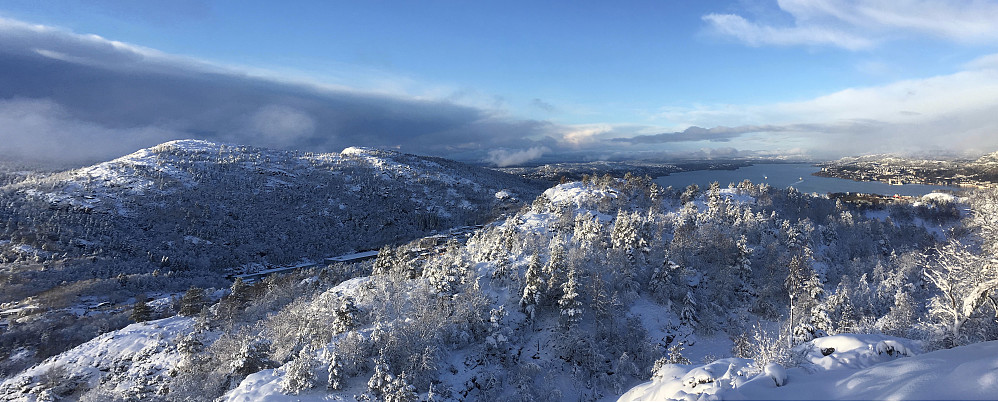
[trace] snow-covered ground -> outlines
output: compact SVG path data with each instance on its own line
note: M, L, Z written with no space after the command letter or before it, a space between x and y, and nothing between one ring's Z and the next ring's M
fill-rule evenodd
M77 347L47 360L3 382L0 386L0 401L34 401L49 398L71 397L80 398L75 393L77 389L89 389L109 382L120 395L132 395L138 397L150 392L158 392L155 384L163 385L167 382L157 378L168 375L168 370L176 366L182 356L177 350L175 340L178 336L191 332L194 324L194 319L176 316L169 318L130 325L120 330L107 333Z
M909 340L881 335L841 334L817 339L804 345L808 348L807 361L802 367L783 370L775 365L762 370L752 360L735 358L723 359L704 365L666 365L656 373L657 379L635 387L620 397L619 401L660 400L737 399L760 400L993 400L998 393L998 340L917 355L917 344ZM834 351L825 357L820 350L834 347ZM783 374L786 382L781 387L776 384Z

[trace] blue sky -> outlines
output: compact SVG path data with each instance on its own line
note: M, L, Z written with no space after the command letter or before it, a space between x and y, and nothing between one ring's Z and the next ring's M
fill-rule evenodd
M68 131L81 126L82 137L129 137L120 146L139 146L165 137L192 136L277 147L329 151L344 145L365 145L503 164L548 158L616 159L636 157L796 155L820 159L867 152L981 152L998 150L998 122L990 117L998 106L998 2L917 0L877 1L846 0L565 2L369 1L50 1L0 1L0 57L17 60L0 66L11 77L15 71L45 74L29 67L57 61L51 73L73 89L31 88L21 80L0 93L0 119L43 113L44 128ZM144 93L177 98L171 105L200 102L204 98L189 81L186 91L163 92L163 69L217 77L229 103L200 105L215 112L193 120L161 103L139 112L134 97ZM137 89L118 94L102 89L117 82L114 73ZM125 71L112 60L126 53L141 55ZM41 130L21 118L6 127ZM97 74L101 86L72 78ZM34 149L22 137L18 150L30 154ZM93 102L108 104L108 110L95 110Z

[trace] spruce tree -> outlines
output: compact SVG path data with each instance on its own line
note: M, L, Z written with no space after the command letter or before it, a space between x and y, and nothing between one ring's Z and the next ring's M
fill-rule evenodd
M542 292L545 286L544 279L542 278L540 258L535 254L530 257L530 261L524 278L524 287L519 304L521 309L528 317L531 321L535 318L537 306L541 300Z
M284 376L281 381L282 392L293 395L316 387L316 381L314 371L316 364L315 359L307 348L301 351L298 356L286 365L286 371Z
M746 306L750 304L756 293L755 288L752 283L752 278L751 257L753 249L748 246L746 236L742 234L736 244L738 251L734 269L734 273L737 281L735 290L737 295L736 300Z
M229 297L238 308L244 308L249 301L250 296L249 294L251 286L245 282L242 278L237 277L231 287Z
M355 327L357 322L360 311L355 304L354 298L350 296L345 296L339 307L335 310L333 324L332 322L334 332L338 334L349 330Z
M563 286L563 293L558 302L560 309L561 321L563 326L568 329L575 328L581 320L583 312L581 297L579 293L579 285L576 278L577 274L575 268L570 268L568 272L568 279Z
M130 319L138 323L147 321L151 319L152 309L146 304L146 295L137 295L135 304L134 304L130 315Z
M337 355L335 352L325 352L325 356L328 363L328 379L327 388L330 390L338 390L342 389L344 380L346 379L341 359Z
M196 287L191 287L186 291L181 300L179 315L184 316L194 316L200 314L208 302L203 289Z
M390 369L383 355L379 355L374 361L375 365L374 370L367 384L371 393L378 397L385 398L382 396L391 391L391 388L394 381L394 376L391 374Z
M544 273L547 279L547 285L546 294L550 300L556 300L561 297L562 287L566 279L566 272L568 269L567 257L564 238L560 234L553 237L549 246L549 259L546 265L544 265Z

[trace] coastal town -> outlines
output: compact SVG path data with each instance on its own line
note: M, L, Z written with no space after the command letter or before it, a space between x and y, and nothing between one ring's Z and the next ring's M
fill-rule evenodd
M977 159L967 160L954 159L950 160L929 160L879 155L840 159L836 161L820 164L821 170L814 175L818 176L849 179L859 181L879 181L895 185L910 184L923 184L970 188L992 188L998 181L998 153L991 153Z

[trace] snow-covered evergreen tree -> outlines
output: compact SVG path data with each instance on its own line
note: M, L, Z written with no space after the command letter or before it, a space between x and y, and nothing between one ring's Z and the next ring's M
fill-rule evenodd
M334 333L342 333L351 330L357 325L358 318L360 311L356 305L353 296L346 295L343 299L339 306L335 310L333 323Z
M700 326L700 319L698 316L698 304L692 288L685 293L682 302L682 307L679 315L680 317L680 330L685 336L689 336Z
M281 381L281 388L284 393L293 395L308 390L315 388L317 384L314 371L318 364L315 359L311 351L306 348L301 351L294 359L285 366L285 373Z
M339 390L343 388L343 383L346 379L346 375L344 369L341 359L336 352L327 349L323 351L323 357L327 364L327 390Z
M582 318L583 310L581 296L579 293L580 287L577 278L577 272L574 267L569 269L567 281L563 284L562 295L558 301L560 312L561 322L564 327L571 330L576 327Z
M755 287L752 281L751 257L753 250L749 245L745 235L741 235L736 244L738 252L734 268L734 273L737 280L735 289L737 302L747 306L751 304L752 300L756 295Z
M665 358L664 363L671 364L691 364L691 361L682 354L682 352L685 348L683 342L675 342L668 348L667 355ZM658 365L658 362L655 363Z
M821 331L812 324L812 314L823 292L821 283L812 266L811 249L803 244L792 257L788 266L788 272L784 285L788 293L790 302L790 317L788 321L796 343L808 341L821 334ZM790 235L792 245L799 241L797 227L792 225ZM830 327L830 322L822 322L823 326Z
M208 302L203 289L198 287L190 287L184 294L180 302L179 314L183 316L193 316L201 313Z
M141 295L136 296L136 301L132 308L132 311L129 317L132 320L136 322L142 322L150 320L152 314L152 310L146 302L147 297L143 294L139 294Z
M548 252L549 258L547 262L544 266L544 275L547 279L547 284L546 295L549 301L556 301L561 297L563 285L567 279L568 263L566 247L566 243L564 239L561 235L555 235L550 242Z
M678 292L681 285L683 269L679 264L666 258L661 266L656 266L651 275L648 285L649 290L655 298L662 302L666 302L675 297L676 292Z
M414 402L418 401L418 395L414 386L410 382L405 371L402 371L399 376L394 379L382 395L385 402Z
M264 369L275 367L276 363L270 359L271 341L264 339L256 339L252 340L248 340L232 358L230 365L232 372L241 376L246 376L257 372Z
M374 361L375 364L373 372L367 383L369 391L376 396L382 397L385 393L390 391L395 378L383 356L379 355Z
M227 296L240 308L244 307L249 302L250 296L251 286L244 281L241 277L237 277L233 282L230 289L230 294Z
M539 256L533 253L530 258L524 278L524 286L519 305L521 309L528 317L528 319L533 320L537 313L538 306L541 302L543 293L545 288L545 280L541 271L542 267Z

